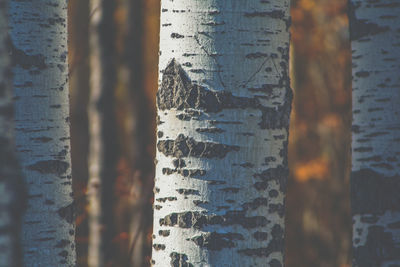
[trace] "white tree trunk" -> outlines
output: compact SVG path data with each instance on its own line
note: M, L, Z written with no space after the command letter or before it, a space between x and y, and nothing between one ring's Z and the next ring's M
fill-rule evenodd
M350 1L350 11L349 15L353 65L353 88L352 165L351 192L353 220L353 266L400 266L400 134L400 2L391 0L381 0L379 1Z
M117 139L115 135L116 128L115 124L114 107L115 65L113 64L114 46L113 18L114 2L107 0L90 0L90 14L92 14L89 27L90 71L90 89L88 113L90 146L89 147L89 181L88 186L89 212L89 235L88 262L90 267L100 267L105 265L112 255L111 246L112 232L113 228L112 223L114 218L113 213L113 187L115 179L115 163L116 157Z
M14 133L14 110L12 96L11 59L9 53L8 24L8 16L7 12L8 4L8 0L0 0L0 267L16 267L21 265L19 245L20 229L20 219L23 212L24 194L21 172L15 156Z
M284 259L284 211L287 171L287 147L289 116L292 96L288 74L289 30L289 0L276 1L196 0L162 0L161 11L160 58L159 66L160 76L158 96L158 132L156 177L155 186L153 248L152 263L157 266L282 266Z
M76 266L76 260L74 239L75 231L74 225L70 152L68 89L67 36L67 1L51 0L23 1L11 0L9 9L12 44L12 55L15 63L14 70L16 141L17 153L25 176L28 189L28 204L27 211L23 219L23 230L22 234L23 250L23 258L26 266Z

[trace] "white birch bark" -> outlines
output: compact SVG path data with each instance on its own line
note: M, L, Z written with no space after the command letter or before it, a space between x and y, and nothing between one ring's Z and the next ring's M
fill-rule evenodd
M0 267L16 267L21 265L19 245L20 221L23 210L23 205L25 196L20 169L15 156L14 131L14 110L12 96L12 88L11 59L9 53L8 20L8 16L7 12L8 4L8 0L0 0Z
M351 190L353 221L353 266L400 266L400 114L400 2L392 0L366 1L355 1L351 0L349 12L353 68L353 88L352 165Z
M117 143L115 134L114 97L115 67L113 63L113 45L114 41L113 26L113 14L114 2L107 0L90 0L90 14L92 14L89 26L90 72L90 89L88 113L89 127L89 137L90 141L89 150L89 175L88 192L89 208L88 212L89 216L89 234L88 263L90 267L103 267L110 258L112 253L111 248L113 213L113 188L115 177L115 154Z
M27 210L23 219L22 234L23 258L25 266L75 266L76 262L74 238L75 232L74 224L70 154L69 112L68 99L67 29L67 1L51 0L24 1L18 0L11 0L9 10L13 59L15 63L14 70L16 144L18 156L26 179L28 194L28 201Z
M158 96L158 140L157 144L152 265L160 266L283 266L284 256L284 210L287 173L287 147L289 116L292 96L288 74L289 32L289 0L276 1L196 0L161 0L160 64L160 76Z

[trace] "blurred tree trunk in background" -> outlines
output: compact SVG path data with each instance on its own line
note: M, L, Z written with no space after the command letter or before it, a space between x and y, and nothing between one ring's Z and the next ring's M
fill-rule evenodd
M5 0L0 0L0 230L0 266L17 267L22 266L20 246L20 236L21 216L24 210L23 206L25 198L23 182L20 168L15 155L14 132L14 115L11 67L11 59L9 53L8 18L7 10L9 1Z
M287 200L286 239L286 267L300 267L321 266L328 267L349 266L350 258L351 222L349 198L350 147L351 89L350 50L348 37L347 0L293 0L291 8L292 22L291 80L295 95L290 127L289 156L289 167L291 173L288 185Z
M87 211L86 190L88 182L88 126L87 109L89 89L88 35L89 11L89 0L70 0L68 14L69 18L68 22L69 38L70 94L70 104L71 108L70 112L71 120L71 153L73 184L74 194L77 211L76 226L76 246L78 258L77 259L79 266L87 266Z
M105 266L113 256L113 251L111 243L114 236L113 223L114 184L116 176L116 166L118 142L116 132L116 120L114 110L114 97L116 77L116 71L114 45L115 40L114 15L115 5L114 1L104 0L90 0L89 48L90 66L90 90L88 111L89 129L89 180L88 184L89 214L89 230L88 263L90 267Z
M68 89L67 36L67 1L49 0L27 1L11 0L9 9L13 59L15 63L14 72L16 139L17 152L27 184L28 194L28 205L22 228L23 260L27 266L76 266L75 243L74 239L75 233L73 207L70 152L69 111Z
M151 250L151 245L147 240L152 220L152 209L151 200L153 189L153 158L148 148L152 138L155 138L154 130L150 126L154 117L154 110L150 104L145 91L145 86L144 82L145 78L144 45L144 0L132 0L127 2L126 37L124 51L124 64L127 68L127 88L129 99L129 104L126 115L127 117L126 129L127 135L126 143L128 147L127 152L128 159L132 174L130 183L131 189L131 195L129 209L130 218L129 221L129 250L128 254L130 263L129 266L136 267L141 267L149 265L149 258Z
M285 196L287 176L287 144L290 108L292 95L289 82L289 1L261 1L211 0L193 1L177 0L173 1L163 0L161 6L160 58L159 68L161 73L157 98L158 106L158 141L157 146L154 215L153 248L152 261L155 266L212 266L283 266Z
M382 0L370 3L363 1L349 1L350 32L353 64L353 105L351 198L353 221L353 266L367 267L371 266L400 266L400 142L400 3L392 0Z

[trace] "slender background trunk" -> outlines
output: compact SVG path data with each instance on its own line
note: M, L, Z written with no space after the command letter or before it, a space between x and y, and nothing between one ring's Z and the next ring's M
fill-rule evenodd
M158 132L153 243L153 265L158 266L197 266L201 265L220 266L283 266L285 190L288 172L287 165L287 147L289 116L292 96L288 75L289 41L289 1L189 1L162 1L161 12L160 54L160 87L158 93Z
M349 1L349 12L353 67L353 116L351 193L353 220L353 266L400 266L400 172L400 74L400 3L389 0L381 0L370 3L365 1Z
M128 135L126 140L129 147L127 153L130 165L133 174L131 177L131 191L135 194L131 194L129 210L130 215L129 238L129 259L131 267L138 267L147 266L150 262L144 257L150 255L151 247L147 239L150 229L149 224L152 220L152 212L151 201L154 175L153 158L150 152L149 147L152 138L155 138L154 130L150 126L154 117L154 112L145 91L145 75L146 71L145 66L144 33L144 0L132 0L127 2L127 17L126 21L127 29L127 35L124 52L124 62L128 70L127 85L127 89L129 96L129 102L127 115L128 119L126 125Z
M114 28L113 24L114 2L107 0L92 0L90 3L90 11L91 17L89 30L90 36L90 90L88 113L89 121L89 137L90 141L89 154L89 180L88 187L89 209L89 237L88 262L90 267L104 266L113 254L111 245L111 241L114 235L113 230L113 210L115 171L117 144L114 108L115 67L114 62Z
M79 266L83 264L87 265L87 246L88 240L87 207L88 165L88 152L89 148L88 125L88 113L87 109L88 105L89 85L89 65L88 44L89 4L89 0L68 0L68 31L69 70L70 113L71 121L71 153L73 184L74 196L76 208L76 239L77 261Z
M24 261L27 266L76 266L76 260L74 238L75 232L73 210L72 187L70 155L70 146L68 92L67 35L67 1L46 0L30 1L22 1L12 0L10 4L9 12L12 43L12 55L15 63L14 72L16 139L17 152L22 166L28 189L28 206L23 221L22 241L23 245Z
M22 265L19 245L21 220L25 195L20 167L16 160L14 138L14 115L11 67L11 59L9 53L8 18L7 10L8 6L8 1L2 0L0 2L0 231L0 266L17 267Z

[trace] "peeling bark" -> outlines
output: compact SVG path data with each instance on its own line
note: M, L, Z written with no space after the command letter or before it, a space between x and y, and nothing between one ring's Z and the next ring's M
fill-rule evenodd
M168 262L173 266L264 266L268 263L272 266L282 266L284 258L284 208L287 174L287 149L288 129L292 95L288 74L289 24L289 1L263 1L259 2L237 1L190 1L162 1L160 44L160 78L157 96L158 116L157 120L158 128L155 191L154 232L152 265L163 266Z
M74 239L75 229L73 216L71 208L73 204L71 179L69 117L67 45L67 1L46 0L32 1L11 0L9 10L12 45L11 53L13 58L14 68L16 146L17 152L26 181L28 193L28 202L27 211L23 219L22 233L23 259L25 266L76 266L75 244Z
M369 3L362 1L349 1L349 9L350 29L353 62L353 98L352 155L351 194L353 220L353 266L395 266L400 265L400 229L397 225L400 221L400 179L399 175L400 159L400 126L399 122L400 106L400 36L398 28L400 21L400 5L394 1L388 0L382 0Z
M90 90L88 111L89 131L89 158L88 162L89 178L88 184L89 216L88 266L93 267L105 266L112 256L111 241L114 236L113 232L114 218L113 214L114 186L116 175L116 156L118 144L116 134L116 121L114 111L114 90L116 77L114 59L114 24L113 20L114 10L114 1L102 0L90 0L90 13L93 14L89 26L90 82Z

